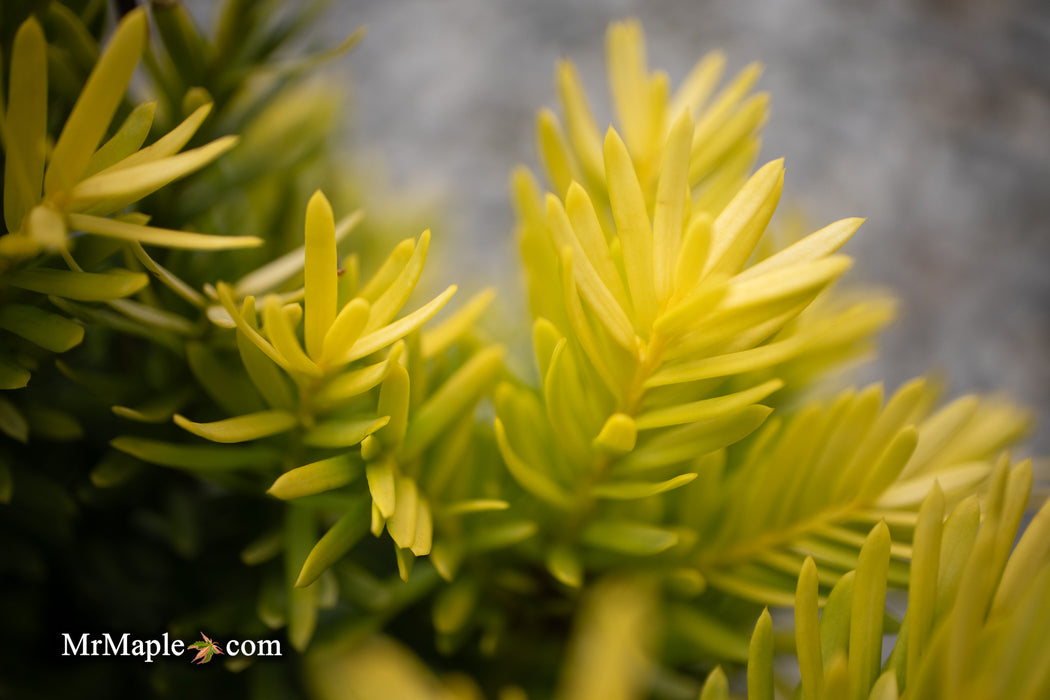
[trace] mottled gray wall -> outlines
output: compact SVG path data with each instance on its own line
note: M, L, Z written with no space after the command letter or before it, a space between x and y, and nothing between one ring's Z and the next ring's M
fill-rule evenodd
M513 296L520 293L505 182L514 163L534 164L533 115L540 105L555 105L552 79L555 60L564 55L577 62L596 108L605 111L604 30L609 21L637 15L646 29L651 66L667 69L675 85L703 52L716 47L726 50L732 69L758 59L767 67L759 87L772 93L773 117L765 132L763 160L786 156L785 201L800 203L817 225L852 214L870 217L848 249L859 261L851 278L894 288L902 300L902 317L884 339L880 363L864 376L885 377L891 388L915 374L938 369L951 376L951 393L1001 390L1038 408L1037 451L1050 452L1050 107L1050 2L838 2L814 0L716 1L376 0L337 4L321 35L333 41L358 24L370 25L366 40L342 65L354 88L356 144L384 156L397 186L444 194L446 215L435 231L439 243L455 245L474 273Z

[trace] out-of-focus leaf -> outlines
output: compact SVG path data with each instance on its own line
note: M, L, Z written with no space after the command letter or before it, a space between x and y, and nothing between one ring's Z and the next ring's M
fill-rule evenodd
M609 454L623 454L631 452L635 448L637 437L637 427L633 417L622 413L615 413L606 421L594 442L595 448Z
M306 444L317 447L338 448L350 447L358 444L387 424L389 417L385 416L376 419L356 420L343 420L339 419L322 422L305 432L303 439Z
M27 442L28 438L28 424L24 416L17 406L3 396L0 396L0 431L12 438L23 443Z
M549 572L560 582L572 588L579 588L583 581L583 567L578 554L566 545L559 544L551 547L546 558L546 565Z
M679 542L678 534L667 529L639 522L608 520L596 520L587 525L581 535L581 541L590 546L631 555L651 555L667 550Z
M130 407L115 405L110 408L115 415L131 420L147 423L164 423L170 421L176 412L186 404L193 394L192 389L187 388L181 390L160 394L153 397L135 407Z
M707 399L662 409L654 409L639 415L636 421L639 430L643 430L708 420L736 411L744 409L768 396L783 387L783 382L778 379L773 379L751 388L747 390L715 398Z
M140 148L148 135L153 122L157 102L148 102L135 107L115 134L93 154L89 160L84 176L89 177L105 169L132 154Z
M439 633L447 635L456 634L469 624L478 602L479 588L476 580L469 577L461 577L446 587L436 596L433 607L432 616L435 628Z
M192 336L197 334L198 328L193 322L178 314L153 306L141 303L128 299L117 299L107 302L111 307L132 319L144 325L185 336Z
M92 72L58 138L45 175L45 193L71 192L74 184L80 179L88 165L90 158L108 127L113 114L122 98L145 44L147 31L146 11L139 9L128 14L121 22Z
M591 493L594 497L618 500L631 500L645 498L676 489L689 483L698 476L694 473L688 473L660 482L620 481L611 481L597 486L592 489Z
M427 358L434 357L457 341L471 329L477 320L490 305L495 296L495 290L490 288L478 293L469 299L463 306L442 322L424 330L422 336L422 355Z
M29 426L29 433L42 439L59 442L70 442L80 439L84 434L84 430L79 419L68 412L50 406L38 405L29 405L24 409L24 414Z
M394 463L389 458L375 462L369 462L366 466L366 475L369 488L373 501L385 519L393 516L396 500Z
M538 530L536 523L528 520L512 520L497 524L487 525L483 529L472 531L467 538L465 545L468 550L475 552L481 552L505 548L517 544L534 536Z
M258 565L275 557L283 551L284 539L284 533L276 530L262 535L244 548L241 552L240 558L245 565L252 566Z
M311 584L325 571L355 545L368 531L370 500L366 497L355 499L352 505L343 515L325 534L311 550L304 563L295 584L296 587L303 587Z
M395 481L395 508L387 523L387 529L395 543L400 549L410 549L415 541L418 511L417 507L419 495L415 481L407 477L397 477Z
M380 388L378 404L378 413L390 416L390 422L375 434L378 441L388 448L395 450L402 445L408 425L410 394L410 381L408 371L398 363L390 366Z
M350 454L342 454L296 468L282 474L270 487L267 492L275 497L287 500L316 494L341 487L353 482L363 474L362 465L351 458Z
M546 473L536 466L529 464L515 454L509 443L503 423L497 418L495 422L495 429L499 447L505 463L512 476L523 488L539 498L559 507L566 507L569 502L569 497L565 490Z
M45 163L48 95L46 59L47 48L42 29L36 19L31 16L17 31L12 49L9 91L10 102L5 114L0 116L5 124L4 142L5 158L3 202L7 231L16 231L21 228L24 217L39 200Z
M253 389L249 378L236 360L218 351L213 345L200 341L191 341L185 344L187 362L200 387L227 413L235 415L254 413L264 409L263 403Z
M313 585L300 588L293 586L315 542L315 524L313 513L305 508L290 507L286 509L285 526L285 578L288 601L288 618L287 622L289 639L294 648L300 651L305 649L313 635L317 622L317 587Z
M0 352L0 389L7 390L19 389L25 387L28 383L31 377L31 372L5 353Z
M232 447L228 446L196 445L170 443L131 436L122 436L113 439L110 444L115 448L152 464L204 472L229 470L245 468L256 469L268 467L279 462L280 453L270 448L254 445Z
M555 697L566 700L627 700L640 696L647 674L653 666L648 653L652 640L647 626L653 609L652 592L636 581L613 579L596 584L585 599L575 626L565 673Z
M417 456L465 410L472 406L492 384L501 368L505 350L501 347L491 347L477 353L440 387L430 395L428 399L413 415L405 435L404 454L406 459Z
M0 304L0 327L24 338L54 353L63 353L79 344L84 337L84 326L57 315L51 314L36 307L12 302Z
M143 289L148 283L148 277L144 274L117 269L102 273L97 273L39 268L27 270L17 270L6 275L5 281L12 286L40 293L81 301L104 301L126 297Z

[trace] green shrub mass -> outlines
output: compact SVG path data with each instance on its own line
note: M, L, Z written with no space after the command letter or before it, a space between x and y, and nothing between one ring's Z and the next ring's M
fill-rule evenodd
M968 396L944 404L936 381L918 378L887 394L881 385L842 389L831 372L866 355L895 310L886 294L840 283L852 261L839 251L864 221L848 218L809 232L797 222L771 224L784 182L783 161L755 164L770 99L755 90L757 65L723 80L724 56L705 55L678 87L648 66L641 27L631 20L609 27L606 54L614 125L600 129L573 64L556 67L558 110L541 109L535 123L542 174L515 169L510 187L530 318L534 372L520 369L485 319L492 289L465 298L425 273L430 231L395 242L415 216L367 209L363 175L334 155L342 103L330 86L309 77L362 36L310 55L295 51L323 4L223 1L213 32L201 32L178 2L157 1L114 18L106 2L5 2L0 17L4 229L0 241L0 611L3 629L0 697L159 697L344 698L802 698L1050 698L1050 507L1044 505L1022 529L1034 482L1031 461L1013 462L1006 450L1027 432L1027 413L1002 399ZM62 658L62 632L197 639L217 662L202 670L182 659ZM218 653L228 639L280 640L280 659ZM461 282L470 272L452 267L439 273Z

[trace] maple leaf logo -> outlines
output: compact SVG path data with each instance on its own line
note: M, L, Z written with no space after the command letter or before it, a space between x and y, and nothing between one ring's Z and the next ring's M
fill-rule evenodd
M222 650L215 642L202 632L203 641L199 641L193 644L189 645L188 649L195 649L199 650L192 662L194 663L201 664L209 662L215 653L223 654Z

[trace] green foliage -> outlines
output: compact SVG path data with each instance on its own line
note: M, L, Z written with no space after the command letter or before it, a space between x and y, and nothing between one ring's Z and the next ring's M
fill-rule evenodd
M359 31L332 49L290 60L282 51L315 19L324 3L295 6L227 0L209 37L176 1L129 12L103 42L101 3L49 3L34 13L5 9L3 91L3 233L0 237L0 432L0 536L12 585L0 602L17 638L52 648L41 584L58 571L76 625L248 638L277 634L291 645L282 665L225 657L224 690L254 697L727 698L746 687L747 698L1039 698L1050 692L1050 648L1040 636L1050 614L1050 510L1045 504L1013 547L1033 490L1031 462L1012 466L1007 450L1027 432L1027 414L1002 399L967 396L940 406L938 388L914 379L885 399L883 387L818 389L832 368L862 356L895 310L883 294L840 286L851 260L839 252L863 221L845 218L804 236L797 224L772 225L785 178L781 160L752 171L769 96L750 94L760 70L751 65L716 92L725 59L711 53L673 93L666 74L649 71L638 23L613 24L606 43L615 122L602 137L574 67L563 61L555 78L563 117L541 110L536 135L549 193L524 168L513 172L511 188L531 316L535 375L514 374L481 320L495 293L487 289L444 312L457 287L417 302L431 232L390 245L405 229L363 219L356 173L329 157L340 107L327 92L301 83L304 75L357 42ZM131 674L136 691L197 692L206 681L162 664ZM19 650L15 692L47 696L48 652ZM151 100L137 105L132 75L141 57ZM206 636L190 646L204 664L223 650ZM892 607L896 588L908 591L902 621ZM777 608L794 608L793 633ZM897 635L884 663L885 635Z
M1047 647L1030 636L1046 616L1045 593L1046 561L1030 555L1032 547L1046 548L1042 529L1049 511L1046 504L1010 554L1032 485L1032 473L1029 461L1011 469L1001 460L982 499L971 495L946 512L946 495L934 484L919 509L907 611L888 660L883 664L883 612L890 572L890 536L884 521L872 528L861 549L858 568L836 581L818 626L818 573L811 557L804 563L795 601L795 647L801 672L800 697L876 699L906 697L939 698L1040 697L1050 691L1050 680L1040 670L1047 659ZM748 662L748 697L770 697L751 683L751 678L772 674L772 655L752 655ZM758 627L751 648L761 643Z

